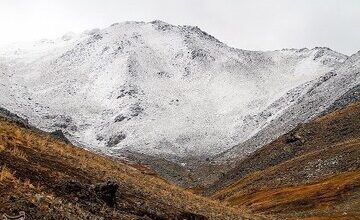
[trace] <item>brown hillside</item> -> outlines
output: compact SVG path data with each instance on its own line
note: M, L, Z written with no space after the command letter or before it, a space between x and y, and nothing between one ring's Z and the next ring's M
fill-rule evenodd
M27 219L147 219L243 219L244 213L222 205L209 199L198 196L168 183L140 166L131 166L123 162L95 154L62 142L53 138L48 134L21 126L4 118L0 117L0 216L4 213L11 215L17 214L21 211L25 211Z
M208 189L208 193L215 192L212 197L227 202L231 205L243 209L250 209L255 213L262 213L277 219L360 219L360 102L349 105L345 108L316 119L308 123L299 126L292 131L260 149L253 154L239 162L236 167L229 172L222 181L218 181L215 185Z

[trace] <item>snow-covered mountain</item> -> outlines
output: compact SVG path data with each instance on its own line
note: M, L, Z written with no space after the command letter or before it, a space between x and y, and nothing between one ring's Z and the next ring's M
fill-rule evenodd
M235 157L240 158L245 156L267 143L274 140L276 137L289 131L300 123L304 123L317 116L322 115L343 107L350 103L360 100L360 51L351 56L331 71L318 78L303 84L298 87L291 90L282 97L273 103L261 113L253 116L255 120L252 120L253 128L260 128L257 133L248 139L216 156L216 160L227 160Z
M127 150L153 154L184 156L190 155L205 156L214 155L228 150L236 144L243 143L258 134L264 129L272 127L282 115L301 114L295 122L307 120L315 114L300 110L311 104L324 95L327 100L313 106L329 106L341 95L359 83L359 75L353 76L350 70L352 64L341 64L347 59L347 63L352 59L326 48L302 49L290 49L263 52L242 50L229 47L196 27L188 26L174 26L161 21L147 22L127 22L113 25L101 30L96 29L79 34L70 33L57 40L44 40L32 43L11 45L0 50L0 106L28 118L31 124L46 130L62 129L71 141L112 154ZM289 128L277 129L269 135L274 138L282 132L288 131L292 125L285 124ZM338 86L327 93L327 86L331 81ZM312 93L321 94L312 99L306 100ZM320 79L326 82L316 86ZM286 120L293 120L289 115Z

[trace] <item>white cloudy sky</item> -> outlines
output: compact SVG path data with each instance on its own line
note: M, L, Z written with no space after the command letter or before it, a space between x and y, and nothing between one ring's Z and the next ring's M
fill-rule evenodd
M326 46L338 51L349 55L360 50L360 0L210 0L0 0L0 44L18 41L25 41L58 37L69 31L80 32L86 29L107 27L112 23L131 20L136 21L149 21L158 19L173 24L180 24L195 25L231 46L244 49L259 50L269 50L285 48L296 48L320 46Z

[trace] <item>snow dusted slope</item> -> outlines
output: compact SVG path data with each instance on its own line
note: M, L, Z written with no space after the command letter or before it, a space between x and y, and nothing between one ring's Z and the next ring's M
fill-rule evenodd
M260 114L253 116L257 119L251 122L260 121L264 123L255 125L261 127L256 134L247 140L239 144L217 156L215 160L227 160L236 157L236 158L243 157L254 151L261 146L275 139L276 137L289 131L300 123L304 123L315 117L329 112L345 106L350 103L360 100L360 51L359 51L333 70L318 78L309 82L303 84L296 88L289 91L283 97L276 101ZM259 115L263 117L259 120Z
M27 117L31 123L45 130L62 129L72 141L105 151L111 154L126 150L155 154L184 156L189 155L213 155L224 151L236 144L245 141L261 129L264 123L255 121L265 109L289 91L330 71L346 59L346 56L325 48L260 52L239 50L229 47L196 27L186 26L173 26L161 21L147 22L130 22L115 24L105 29L89 31L80 35L68 34L54 41L46 40L25 45L15 45L0 50L0 105L16 113ZM287 106L285 104L270 114L280 114Z

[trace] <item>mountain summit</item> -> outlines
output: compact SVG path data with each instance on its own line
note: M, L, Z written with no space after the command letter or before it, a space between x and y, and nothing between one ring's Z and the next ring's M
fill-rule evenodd
M116 23L105 29L96 29L79 34L69 33L56 40L44 40L23 45L14 45L0 50L0 104L15 113L27 117L30 123L47 131L62 130L72 142L84 145L112 154L121 154L124 150L156 155L179 156L209 156L221 153L240 143L244 142L259 133L295 105L302 95L311 93L310 89L320 80L327 81L328 78L341 80L342 64L348 57L327 48L299 49L287 49L275 51L249 51L231 48L197 27L187 26L174 26L161 21ZM353 83L343 86L336 96L344 94L360 81L358 76L353 76ZM273 138L290 129L290 125L271 134ZM314 115L310 114L295 122L305 121ZM338 69L338 77L331 77L331 72ZM324 109L333 102L324 102Z

